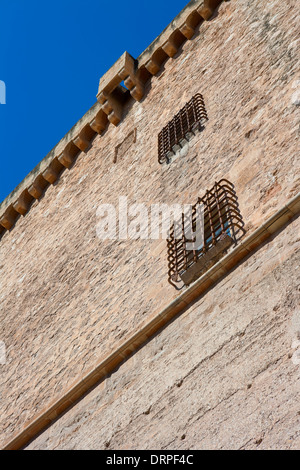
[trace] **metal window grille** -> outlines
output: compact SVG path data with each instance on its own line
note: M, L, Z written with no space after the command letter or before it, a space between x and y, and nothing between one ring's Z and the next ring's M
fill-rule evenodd
M171 284L175 286L178 282L183 281L187 285L195 280L221 258L221 257L233 243L237 243L238 239L244 234L243 221L238 208L237 198L232 185L228 180L223 179L215 183L213 189L207 190L203 197L199 197L197 202L192 208L192 213L188 221L183 213L182 218L178 226L178 221L172 224L167 242L168 250L168 279ZM195 233L196 224L197 208L201 204L204 215L203 219L202 244L194 249L188 249L195 241L195 237L190 239L186 239L186 228L189 223L194 233Z
M202 121L208 119L203 97L202 95L198 93L184 106L162 130L159 134L158 139L158 157L159 163L169 162L169 156L174 153L173 147L177 146L181 146L183 141L188 133L194 131L197 126L201 125Z

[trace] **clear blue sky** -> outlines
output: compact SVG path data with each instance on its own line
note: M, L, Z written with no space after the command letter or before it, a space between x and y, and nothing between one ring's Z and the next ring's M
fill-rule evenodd
M99 79L121 55L126 50L136 58L152 42L182 9L189 0L157 0L145 1L141 0L105 2L100 0L53 0L49 2L38 0L0 0L0 79L6 83L6 105L0 104L0 203L46 155L95 102Z

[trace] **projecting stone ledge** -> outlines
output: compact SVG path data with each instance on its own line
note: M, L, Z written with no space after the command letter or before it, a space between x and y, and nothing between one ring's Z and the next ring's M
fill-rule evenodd
M95 105L89 110L54 148L40 163L0 205L0 236L7 230L11 230L20 215L24 216L30 208L33 201L41 198L48 186L55 183L64 169L71 167L80 151L86 152L91 144L93 137L97 134L102 134L109 123L118 125L122 119L124 106L131 96L138 102L144 97L146 82L160 70L161 66L166 59L175 55L184 41L192 38L196 31L196 27L204 20L209 20L222 0L192 0L153 43L136 60L126 51L101 79Z
M160 36L159 35L142 54L138 57L138 66L141 71L145 68L152 76L158 73L162 64L168 57L173 58L178 51L180 47L187 39L191 39L196 32L197 26L204 20L209 20L213 15L215 10L222 2L222 0L192 0L177 16L163 32Z
M136 61L128 52L125 52L100 80L99 88L97 96L97 99L102 106L103 113L106 113L110 122L116 125L121 121L124 104L128 96L128 90L133 98L137 101L139 101L144 97L145 82L138 69ZM120 84L124 81L125 87Z
M105 74L100 81L97 99L102 106L102 110L107 116L109 121L116 126L119 124L122 118L124 105L130 94L136 101L140 101L143 97L145 92L145 85L151 75L155 75L159 71L162 64L166 59L174 57L183 43L194 36L197 26L204 20L210 19L216 8L223 0L192 0L154 42L142 53L140 57L136 60L126 51L109 70Z
M101 109L100 103L96 103L73 127L37 166L29 174L19 185L0 205L0 236L6 230L11 230L20 215L24 216L28 211L33 201L41 198L47 187L57 181L64 168L70 168L80 151L87 151L95 135L103 132L107 126L108 121L107 116Z

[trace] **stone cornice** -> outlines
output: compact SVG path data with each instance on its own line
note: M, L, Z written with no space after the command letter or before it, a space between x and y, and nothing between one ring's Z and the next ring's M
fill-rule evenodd
M99 360L98 365L73 385L69 389L60 399L49 406L37 417L27 424L6 443L2 450L17 450L25 446L41 432L58 419L67 410L74 405L98 384L117 368L120 364L148 342L157 332L168 325L170 321L183 312L197 299L202 296L244 259L259 248L265 242L283 228L300 213L300 193L299 193L257 229L234 248L162 310L153 316L151 320L139 326L137 331L116 347L114 351Z
M4 200L0 206L0 229L10 230L13 226L19 214L24 215L28 212L32 200L40 198L49 184L53 184L58 178L64 168L69 168L80 151L84 151L89 147L90 143L96 132L101 133L105 128L107 124L107 117L103 113L100 106L97 102L76 124L49 153L27 176L8 197Z
M33 201L40 198L49 185L55 183L65 168L70 168L79 152L87 151L95 135L100 134L105 130L108 124L118 125L122 119L125 105L131 98L137 101L141 100L145 93L145 85L152 75L157 74L165 60L174 56L185 41L192 38L196 31L196 27L204 20L209 20L217 6L224 0L191 0L188 4L153 43L136 60L126 51L101 79L97 96L97 101L92 107L15 189L0 205L0 236L7 230L11 230L20 215L24 216L29 210Z

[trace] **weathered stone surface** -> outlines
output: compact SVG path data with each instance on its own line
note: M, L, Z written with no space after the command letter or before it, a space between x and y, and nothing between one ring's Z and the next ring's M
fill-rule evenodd
M283 231L233 271L214 288L128 360L114 373L26 448L31 449L258 449L298 449L300 444L300 418L299 414L300 368L291 354L300 331L300 302L299 281L300 239L293 241L293 235L299 225L296 219Z
M247 231L251 233L299 191L299 150L298 145L299 109L293 97L298 70L299 48L294 45L298 34L297 14L300 2L275 0L267 3L256 0L223 3L210 22L203 22L191 41L185 43L180 54L174 56L148 84L145 97L140 103L131 100L126 118L118 127L109 126L103 134L95 137L88 152L79 154L76 161L43 195L34 186L30 193L35 199L28 214L17 219L13 231L3 233L0 245L0 303L1 339L6 345L7 363L1 366L0 404L1 446L60 397L104 356L114 349L144 322L179 295L167 282L166 243L159 241L101 241L96 237L97 209L100 203L118 204L119 195L129 196L129 203L140 202L192 203L217 180L226 177L234 183ZM219 409L240 406L239 397L244 397L240 384L256 378L261 395L269 383L272 424L265 445L281 447L278 441L280 434L285 447L293 447L287 436L297 436L289 391L295 387L296 370L293 362L284 360L290 346L285 332L292 313L285 296L293 300L296 270L291 254L295 252L298 227L295 222L292 230L283 230L284 243L268 245L268 256L249 258L253 269L243 275L245 263L233 279L229 297L235 306L228 310L219 291L212 289L202 302L206 302L205 313L220 305L220 316L227 326L220 323L214 328L216 317L207 317L211 323L194 327L194 310L189 310L184 317L190 322L186 329L174 325L180 338L177 348L191 340L195 349L200 346L196 335L202 335L202 355L186 361L189 365L206 360L208 379L215 360L227 352L230 375L242 375L235 383L236 393L230 398L230 389L220 381L201 405L204 411L222 401ZM204 130L188 141L185 153L174 159L170 165L157 165L157 135L167 121L198 91L204 96L209 118ZM148 425L148 434L140 435L139 446L162 447L184 445L189 440L169 440L166 420L163 438L152 426L153 413L143 415L156 400L156 389L149 387L150 396L140 397L139 388L146 385L133 378L128 387L140 418L138 426ZM246 446L246 438L236 436L228 413L228 439L214 431L212 420L208 438L203 433L199 445ZM240 332L248 323L252 355L240 356L250 360L250 372L245 371L245 362L234 357ZM115 148L136 128L138 140L117 163L113 164ZM74 446L102 447L105 438L92 433L92 424L83 439L75 434ZM103 423L107 423L105 433L115 439L112 445L121 447L111 418L122 410L113 402ZM158 360L156 376L149 365L149 382L158 382L158 393L165 394L164 370ZM249 421L260 415L266 396L260 395L260 402L249 402ZM264 284L256 292L256 287L265 269L269 269L270 292ZM190 422L190 432L197 432L197 419L192 419L176 431L180 438ZM268 363L275 364L262 373L267 364L262 359L261 342L265 345ZM276 265L282 270L282 282L273 285ZM172 365L177 380L181 353ZM71 441L64 437L61 444L53 440L53 447L60 445L72 446ZM223 362L215 362L215 374L222 374ZM277 395L274 391L286 379L288 386ZM59 149L59 156L72 138L71 134ZM275 299L281 307L280 316L273 310ZM220 337L217 342L204 336L208 333L214 338ZM183 401L182 387L175 387ZM133 436L127 446L135 447ZM132 369L129 361L121 367ZM235 301L231 293L237 285ZM197 447L196 437L189 441ZM172 405L173 396L165 395ZM250 313L257 319L250 323ZM254 385L247 393L254 393ZM84 414L79 425L84 425ZM95 403L93 409L103 405ZM240 322L235 326L236 315ZM242 286L239 279L246 279Z

